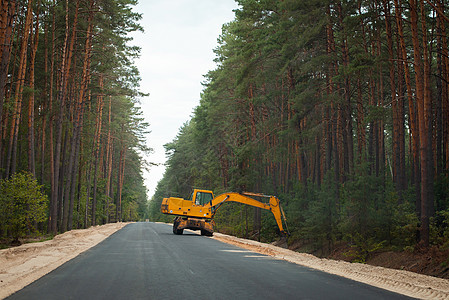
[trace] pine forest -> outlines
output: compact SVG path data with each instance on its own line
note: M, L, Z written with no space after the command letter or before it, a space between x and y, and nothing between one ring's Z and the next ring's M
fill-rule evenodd
M372 1L294 0L238 0L234 20L223 25L215 52L216 68L204 75L203 91L189 121L182 126L174 140L166 144L166 170L149 202L142 171L149 166L145 158L151 151L146 142L149 125L145 121L139 104L146 95L139 90L140 76L134 60L139 57L140 48L132 45L131 33L144 30L139 23L143 16L133 10L138 0L0 0L0 238L18 238L35 232L55 234L74 229L113 222L146 220L171 222L174 218L160 213L162 198L172 196L188 197L193 188L213 190L216 195L231 191L258 192L279 197L286 214L289 232L289 247L321 255L328 255L343 244L350 248L354 261L365 262L372 252L383 250L427 249L431 247L449 248L449 30L449 2L442 0L376 0ZM269 212L235 203L225 203L215 218L216 231L267 242L277 240L276 224Z
M141 15L132 11L137 0L1 0L0 5L0 228L0 238L9 237L18 238L31 233L37 232L54 234L68 230L119 221L136 221L144 218L147 207L146 189L143 183L142 170L145 166L143 154L149 151L145 143L144 136L148 129L139 106L139 98L143 96L139 91L139 73L133 61L139 54L139 48L130 45L130 33L141 30L139 23Z
M166 145L167 169L150 204L150 218L167 221L171 219L159 213L161 198L176 195L187 197L193 187L209 189L217 194L230 191L259 192L278 196L285 211L290 232L289 244L296 243L300 250L326 255L343 243L352 247L355 261L365 261L372 252L381 249L404 250L434 246L449 247L449 108L448 3L443 0L305 1L285 0L239 0L234 20L224 25L215 51L217 67L205 76L203 93L190 121L185 123L174 140ZM216 217L216 229L221 232L270 242L276 239L275 222L268 212L237 204L225 204Z

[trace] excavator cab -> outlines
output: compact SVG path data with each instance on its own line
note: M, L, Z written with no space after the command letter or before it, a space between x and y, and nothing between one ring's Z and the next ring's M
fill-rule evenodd
M211 191L203 190L197 190L195 189L192 193L190 197L190 199L195 205L199 205L203 206L212 201L214 197L213 193Z

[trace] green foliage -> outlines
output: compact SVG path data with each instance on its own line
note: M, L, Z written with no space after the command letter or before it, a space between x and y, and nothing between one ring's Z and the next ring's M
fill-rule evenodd
M363 164L357 167L356 174L341 187L340 195L341 207L341 213L342 221L340 225L342 231L347 233L352 236L359 234L366 236L375 236L377 231L382 227L382 218L379 218L380 208L384 205L385 193L385 185L383 179L374 175L369 175L367 164Z
M28 233L32 233L34 229L34 224L45 221L47 214L48 198L41 191L41 187L36 180L31 174L23 172L14 174L10 179L0 180L0 225L5 231L7 236L14 238L16 240Z
M339 237L339 233L338 226L340 219L337 203L338 199L337 198L336 186L330 176L327 176L320 189L313 187L309 187L314 191L314 195L313 199L309 199L307 212L304 217L305 219L304 226L301 230L304 238L310 240L314 250L325 249L330 252L335 242Z
M410 132L408 127L404 133L405 147L399 155L393 146L396 136L389 73L391 60L384 42L386 21L383 7L367 2L297 1L293 0L275 1L240 0L235 20L224 25L215 54L218 67L207 74L200 102L191 120L181 128L177 137L166 146L167 169L149 206L150 216L156 220L168 219L159 212L162 198L172 196L186 197L194 186L211 189L217 192L246 190L278 195L286 213L291 236L290 243L299 242L309 251L330 253L338 242L344 241L352 247L350 253L355 261L364 262L375 252L383 248L401 250L414 247L419 224L415 204L417 191L410 183L411 174L406 174L409 188L395 187L393 182L394 160L401 156L405 162L411 161ZM250 209L235 205L224 205L216 217L218 230L254 239L254 217ZM449 176L439 173L435 185L435 208L437 213L432 226L432 242L439 245L446 243ZM275 239L272 217L263 215L261 240ZM406 95L396 87L394 93L406 100ZM395 82L402 82L395 63ZM410 36L406 35L407 50L411 49ZM398 53L394 42L393 53ZM405 121L411 117L405 112Z
M432 244L437 245L441 245L443 249L449 249L449 209L437 212L436 216L432 220L430 230L431 231L430 238Z
M381 213L384 219L383 226L383 230L379 231L382 235L394 249L401 250L407 249L414 246L416 244L419 221L415 211L414 194L412 190L404 192L402 201L399 201L399 197L394 191L386 195L385 205L381 208Z
M133 221L143 221L141 218L141 216L139 216L138 205L136 202L130 201L132 202L127 202L123 204L122 209L122 219L124 222Z
M377 242L375 238L371 237L367 238L359 233L355 233L354 235L349 234L348 238L351 242L351 251L346 252L345 255L352 259L350 260L355 263L365 263L368 258L369 258L371 254L383 248L386 241Z
M448 172L446 172L437 177L435 181L435 208L437 211L449 209L449 177L447 173Z

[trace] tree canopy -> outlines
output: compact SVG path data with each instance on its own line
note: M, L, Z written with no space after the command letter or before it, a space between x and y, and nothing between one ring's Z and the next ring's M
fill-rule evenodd
M165 146L168 159L164 178L160 181L151 205L151 215L157 218L165 218L157 212L163 197L178 195L187 196L192 187L211 189L216 192L245 190L277 195L284 206L293 237L310 249L330 253L341 240L355 247L359 260L363 261L372 250L381 247L397 247L401 249L419 244L425 246L441 243L447 227L448 197L449 140L448 57L446 4L442 1L406 0L351 1L239 0L234 21L224 25L216 52L217 67L207 74L200 102L191 120L183 126L175 140ZM254 236L262 225L262 238L270 239L273 231L269 218L261 220L257 211L248 219L248 208L233 205L217 214L217 225L220 230L244 236Z

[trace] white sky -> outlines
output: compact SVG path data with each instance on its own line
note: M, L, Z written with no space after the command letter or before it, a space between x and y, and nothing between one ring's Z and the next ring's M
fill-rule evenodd
M232 10L238 7L234 0L140 0L134 11L144 14L140 23L144 28L145 34L133 34L134 40L131 44L141 47L141 57L136 63L141 75L141 91L151 95L141 100L141 106L146 120L150 125L151 134L147 138L147 144L155 151L146 159L152 162L162 164L166 161L163 145L172 141L176 136L181 126L190 119L194 108L199 105L200 95L202 89L203 75L215 68L213 49L217 46L217 39L221 33L222 25L234 19L234 14ZM149 172L144 175L149 197L153 196L158 182L163 176L166 167L162 165L158 167L152 166Z

